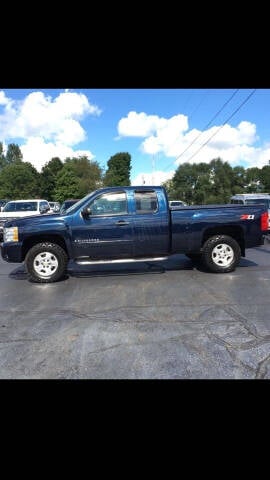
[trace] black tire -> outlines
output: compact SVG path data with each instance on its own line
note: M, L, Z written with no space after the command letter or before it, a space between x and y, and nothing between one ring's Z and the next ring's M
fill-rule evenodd
M207 240L203 246L202 256L202 260L207 269L213 272L218 273L226 273L234 271L237 265L239 264L241 256L241 252L240 247L236 240L229 236L225 235L215 235Z
M30 280L37 283L50 283L55 282L64 276L67 269L68 257L64 249L57 244L49 242L43 242L33 246L28 252L25 259L25 263L28 274Z

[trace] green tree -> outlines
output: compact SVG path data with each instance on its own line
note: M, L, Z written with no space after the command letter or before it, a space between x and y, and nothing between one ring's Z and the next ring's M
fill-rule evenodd
M210 182L209 178L210 172L209 165L204 163L194 164L184 163L178 167L172 180L172 187L174 194L175 198L183 200L188 204L201 203L205 203L206 201L207 193L210 187Z
M0 198L17 199L36 198L40 197L40 179L39 174L30 162L25 162L17 163L16 162L11 164L4 167L0 172Z
M46 199L50 201L54 200L54 193L56 185L57 174L61 171L63 167L63 163L58 157L54 157L43 167L40 176L41 193L41 197Z
M185 163L179 166L174 176L170 185L170 189L175 198L182 199L189 204L213 204L228 203L231 195L238 192L243 191L246 180L245 169L241 167L232 168L228 162L223 162L219 157L208 163L191 164Z
M95 190L103 185L102 178L102 170L96 161L89 160L87 156L79 156L81 157L67 158L65 164L72 165L74 169L74 173L79 181L78 194L77 198L81 198L90 192Z
M108 168L107 169L104 176L104 185L109 186L130 186L131 157L130 154L126 152L120 152L110 157L107 163Z
M244 167L238 166L237 166L232 169L231 184L231 193L232 195L240 193L244 193L246 185L247 181L247 173Z
M228 162L224 162L219 158L212 160L209 165L210 167L210 179L211 187L209 192L205 203L228 203L231 195L232 187L232 182L233 172L231 167Z
M260 178L262 185L263 189L261 191L270 193L270 165L266 165L264 166L263 166L260 172Z
M0 144L0 170L6 166L6 160L3 147L3 143L1 141Z
M174 187L172 179L170 179L162 183L162 186L166 189L167 195L169 200L172 200L177 199L176 194L175 190L174 192Z
M23 156L20 149L18 145L13 143L8 145L6 156L6 163L7 165L15 163L21 163L23 159Z
M65 163L62 169L58 173L56 177L56 184L54 192L54 196L55 200L62 203L65 199L70 198L80 198L79 191L80 193L79 186L79 179L75 171L73 163Z

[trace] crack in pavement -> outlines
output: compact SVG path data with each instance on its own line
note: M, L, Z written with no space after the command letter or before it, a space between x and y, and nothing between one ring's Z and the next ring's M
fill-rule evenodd
M270 368L270 353L269 355L259 362L258 365L256 372L255 378L258 379L262 379L266 377L268 368L268 364Z

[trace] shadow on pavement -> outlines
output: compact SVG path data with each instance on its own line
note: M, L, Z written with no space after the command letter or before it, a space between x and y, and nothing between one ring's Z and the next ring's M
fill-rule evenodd
M67 280L69 276L74 277L85 277L108 276L140 275L151 274L161 274L167 271L188 270L192 270L197 269L199 272L210 273L199 261L192 261L184 255L177 255L177 259L172 257L166 260L159 261L135 262L131 264L127 262L122 264L86 265L78 265L74 262L70 260L68 267L68 274L56 283ZM17 280L27 280L27 274L24 266L20 265L13 270L9 275L10 278ZM259 264L245 258L241 258L240 265L236 268L256 266Z

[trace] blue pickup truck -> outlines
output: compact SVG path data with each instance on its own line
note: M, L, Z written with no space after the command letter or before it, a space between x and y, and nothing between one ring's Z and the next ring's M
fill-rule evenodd
M25 262L29 280L40 283L56 282L66 274L68 261L72 260L80 264L93 264L102 262L141 261L163 259L173 254L184 253L190 258L202 261L209 271L220 273L230 272L234 270L247 248L258 246L264 244L264 237L268 232L268 211L264 205L220 205L169 207L166 191L163 187L132 186L134 187L107 187L92 192L62 213L56 213L44 216L40 215L31 217L7 221L4 226L4 236L1 251L3 259L8 262Z

